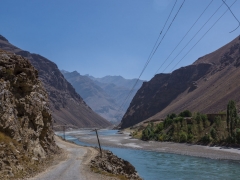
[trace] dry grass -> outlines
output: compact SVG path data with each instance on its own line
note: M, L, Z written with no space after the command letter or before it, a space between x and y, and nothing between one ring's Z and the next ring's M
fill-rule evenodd
M1 132L0 133L0 144L5 145L1 147L0 146L0 150L4 152L4 156L10 161L13 160L17 160L17 164L11 163L10 166L14 175L14 177L9 177L5 178L6 179L23 179L30 176L33 176L42 171L52 164L53 160L57 158L57 153L55 158L55 156L49 156L45 159L40 159L36 161L32 160L33 154L32 154L28 152L28 153L23 149L22 144L19 143L15 140L5 134ZM19 164L23 169L23 170L16 169ZM4 177L0 177L0 179L4 179L4 178Z
M17 141L16 141L5 134L1 132L0 133L0 144L2 142L6 144L10 144L11 142L15 144L18 144Z
M115 178L122 180L128 180L128 178L127 178L123 175L117 175L109 173L100 169L95 167L91 167L91 169L94 173L98 173L103 175Z

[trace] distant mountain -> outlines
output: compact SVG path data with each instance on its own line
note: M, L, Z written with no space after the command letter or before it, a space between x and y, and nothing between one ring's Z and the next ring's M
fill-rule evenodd
M103 84L114 84L119 87L123 87L128 88L126 89L132 88L133 84L135 84L137 79L126 79L121 76L106 76L102 78L94 78L93 76L89 76L92 80L97 81ZM143 80L139 80L135 88L135 89L139 89L142 85L143 81L144 82Z
M124 111L125 112L129 106L130 103L132 99L136 93L142 85L144 81L143 80L139 80L129 97L125 103L124 102L131 89L135 83L136 83L137 79L126 79L120 76L106 76L102 78L97 78L91 77L92 80L102 88L106 92L112 97L116 100L115 101L119 107L124 103L123 107L122 108Z
M50 106L55 124L68 124L77 127L106 127L110 125L110 123L100 116L94 112L92 110L83 100L80 95L76 93L75 89L72 86L64 77L58 68L57 65L44 57L40 55L31 53L27 51L22 50L15 46L9 43L7 39L0 35L0 49L2 49L22 56L28 59L34 67L38 70L39 78L42 82L45 88L48 93L50 101Z
M121 128L124 128L132 126L147 119L159 119L163 118L170 113L178 113L187 109L193 112L212 113L217 113L221 111L225 111L229 100L235 100L240 109L240 94L239 96L240 88L240 36L216 51L198 59L196 62L191 65L184 67L178 69L169 74L157 74L148 82L143 83L143 85L139 90L133 99L130 106L124 116L121 122Z
M133 85L136 81L136 79L127 80L120 76L108 76L101 78L94 78L93 76L85 75L80 75L77 71L69 72L62 70L64 76L73 86L76 90L83 98L86 103L97 113L111 122L116 124L119 123L129 104L132 98L136 92L140 87L143 81L141 79L137 85L134 89L132 94L126 102L121 110L119 108L122 104Z

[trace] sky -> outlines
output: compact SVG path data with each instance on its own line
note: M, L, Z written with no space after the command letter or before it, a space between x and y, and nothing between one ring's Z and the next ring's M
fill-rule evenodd
M83 75L87 74L97 77L103 77L107 75L120 75L127 79L138 78L149 59L150 61L139 79L149 80L157 73L170 73L174 70L191 64L200 57L212 52L229 42L240 35L240 26L237 30L240 18L240 0L225 0L229 7L232 3L231 10L235 16L228 10L224 16L221 15L228 9L222 0L106 0L33 0L0 0L1 5L0 18L0 34L7 38L12 44L24 50L41 55L56 63L60 70L77 71ZM158 47L150 60L149 58L150 54L161 31ZM198 18L197 23L191 28ZM163 28L166 21L165 29ZM218 12L214 13L218 8ZM212 19L208 20L212 15Z

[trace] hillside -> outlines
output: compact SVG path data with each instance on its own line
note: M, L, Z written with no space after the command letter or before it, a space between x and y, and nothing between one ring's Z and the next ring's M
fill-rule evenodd
M239 97L240 85L240 37L237 37L231 42L214 52L200 58L191 65L178 69L169 74L156 74L149 82L145 82L133 99L128 109L121 122L121 128L125 128L134 125L147 119L149 120L154 119L163 119L167 114L174 113L178 113L186 109L188 109L193 112L210 113L215 113L226 110L226 105L229 100L234 100L240 108L240 95Z
M42 82L49 96L50 102L50 106L52 113L55 125L63 124L67 124L76 127L106 127L110 125L110 123L100 116L94 112L92 110L83 100L80 95L77 94L72 86L64 77L61 73L56 64L42 56L37 54L33 54L27 51L22 50L9 43L7 39L0 35L0 49L2 49L22 56L28 59L34 67L38 70L39 74L39 78Z
M38 71L32 66L28 60L20 56L1 50L0 51L0 166L0 179L6 179L23 177L38 171L41 165L53 155L59 152L59 149L55 143L54 138L54 133L52 127L53 122L49 107L48 95L38 78Z
M142 83L140 79L131 96L125 104L123 108L120 111L119 109L134 83L135 83L135 79L129 80L124 78L120 76L108 76L101 78L95 78L91 76L86 75L84 76L80 75L77 71L69 72L62 70L64 76L72 85L76 90L82 97L85 102L97 113L114 124L118 124L123 116L131 100L136 92L140 87Z

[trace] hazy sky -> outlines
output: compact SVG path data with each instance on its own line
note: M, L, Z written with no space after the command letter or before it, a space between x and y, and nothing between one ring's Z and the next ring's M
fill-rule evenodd
M139 76L147 60L161 30L176 0L68 0L1 0L0 23L0 34L7 38L11 43L25 50L42 55L57 64L59 68L69 71L77 70L81 74L88 74L98 77L102 77L106 75L120 75L126 78L134 78ZM192 49L188 55L184 56L192 47L209 29L224 12L228 9L221 0L213 0L209 7L189 33L178 47L172 54L168 60L167 58L193 24L211 1L212 0L185 0L183 5L167 33L166 31L179 8L184 0L178 0L166 26L160 37L161 43L142 76L141 79L148 80L152 78L161 65L159 72L170 72L174 69L191 64L200 57L217 49L232 40L240 34L240 28L233 32L228 33L238 27L238 22L229 11L225 14L196 46ZM228 5L235 3L231 8L236 17L240 20L240 0L225 0ZM220 6L220 9L204 27L199 31L202 26L208 19ZM192 40L180 55L180 50L188 43L190 39ZM194 39L191 38L198 32L199 32Z

